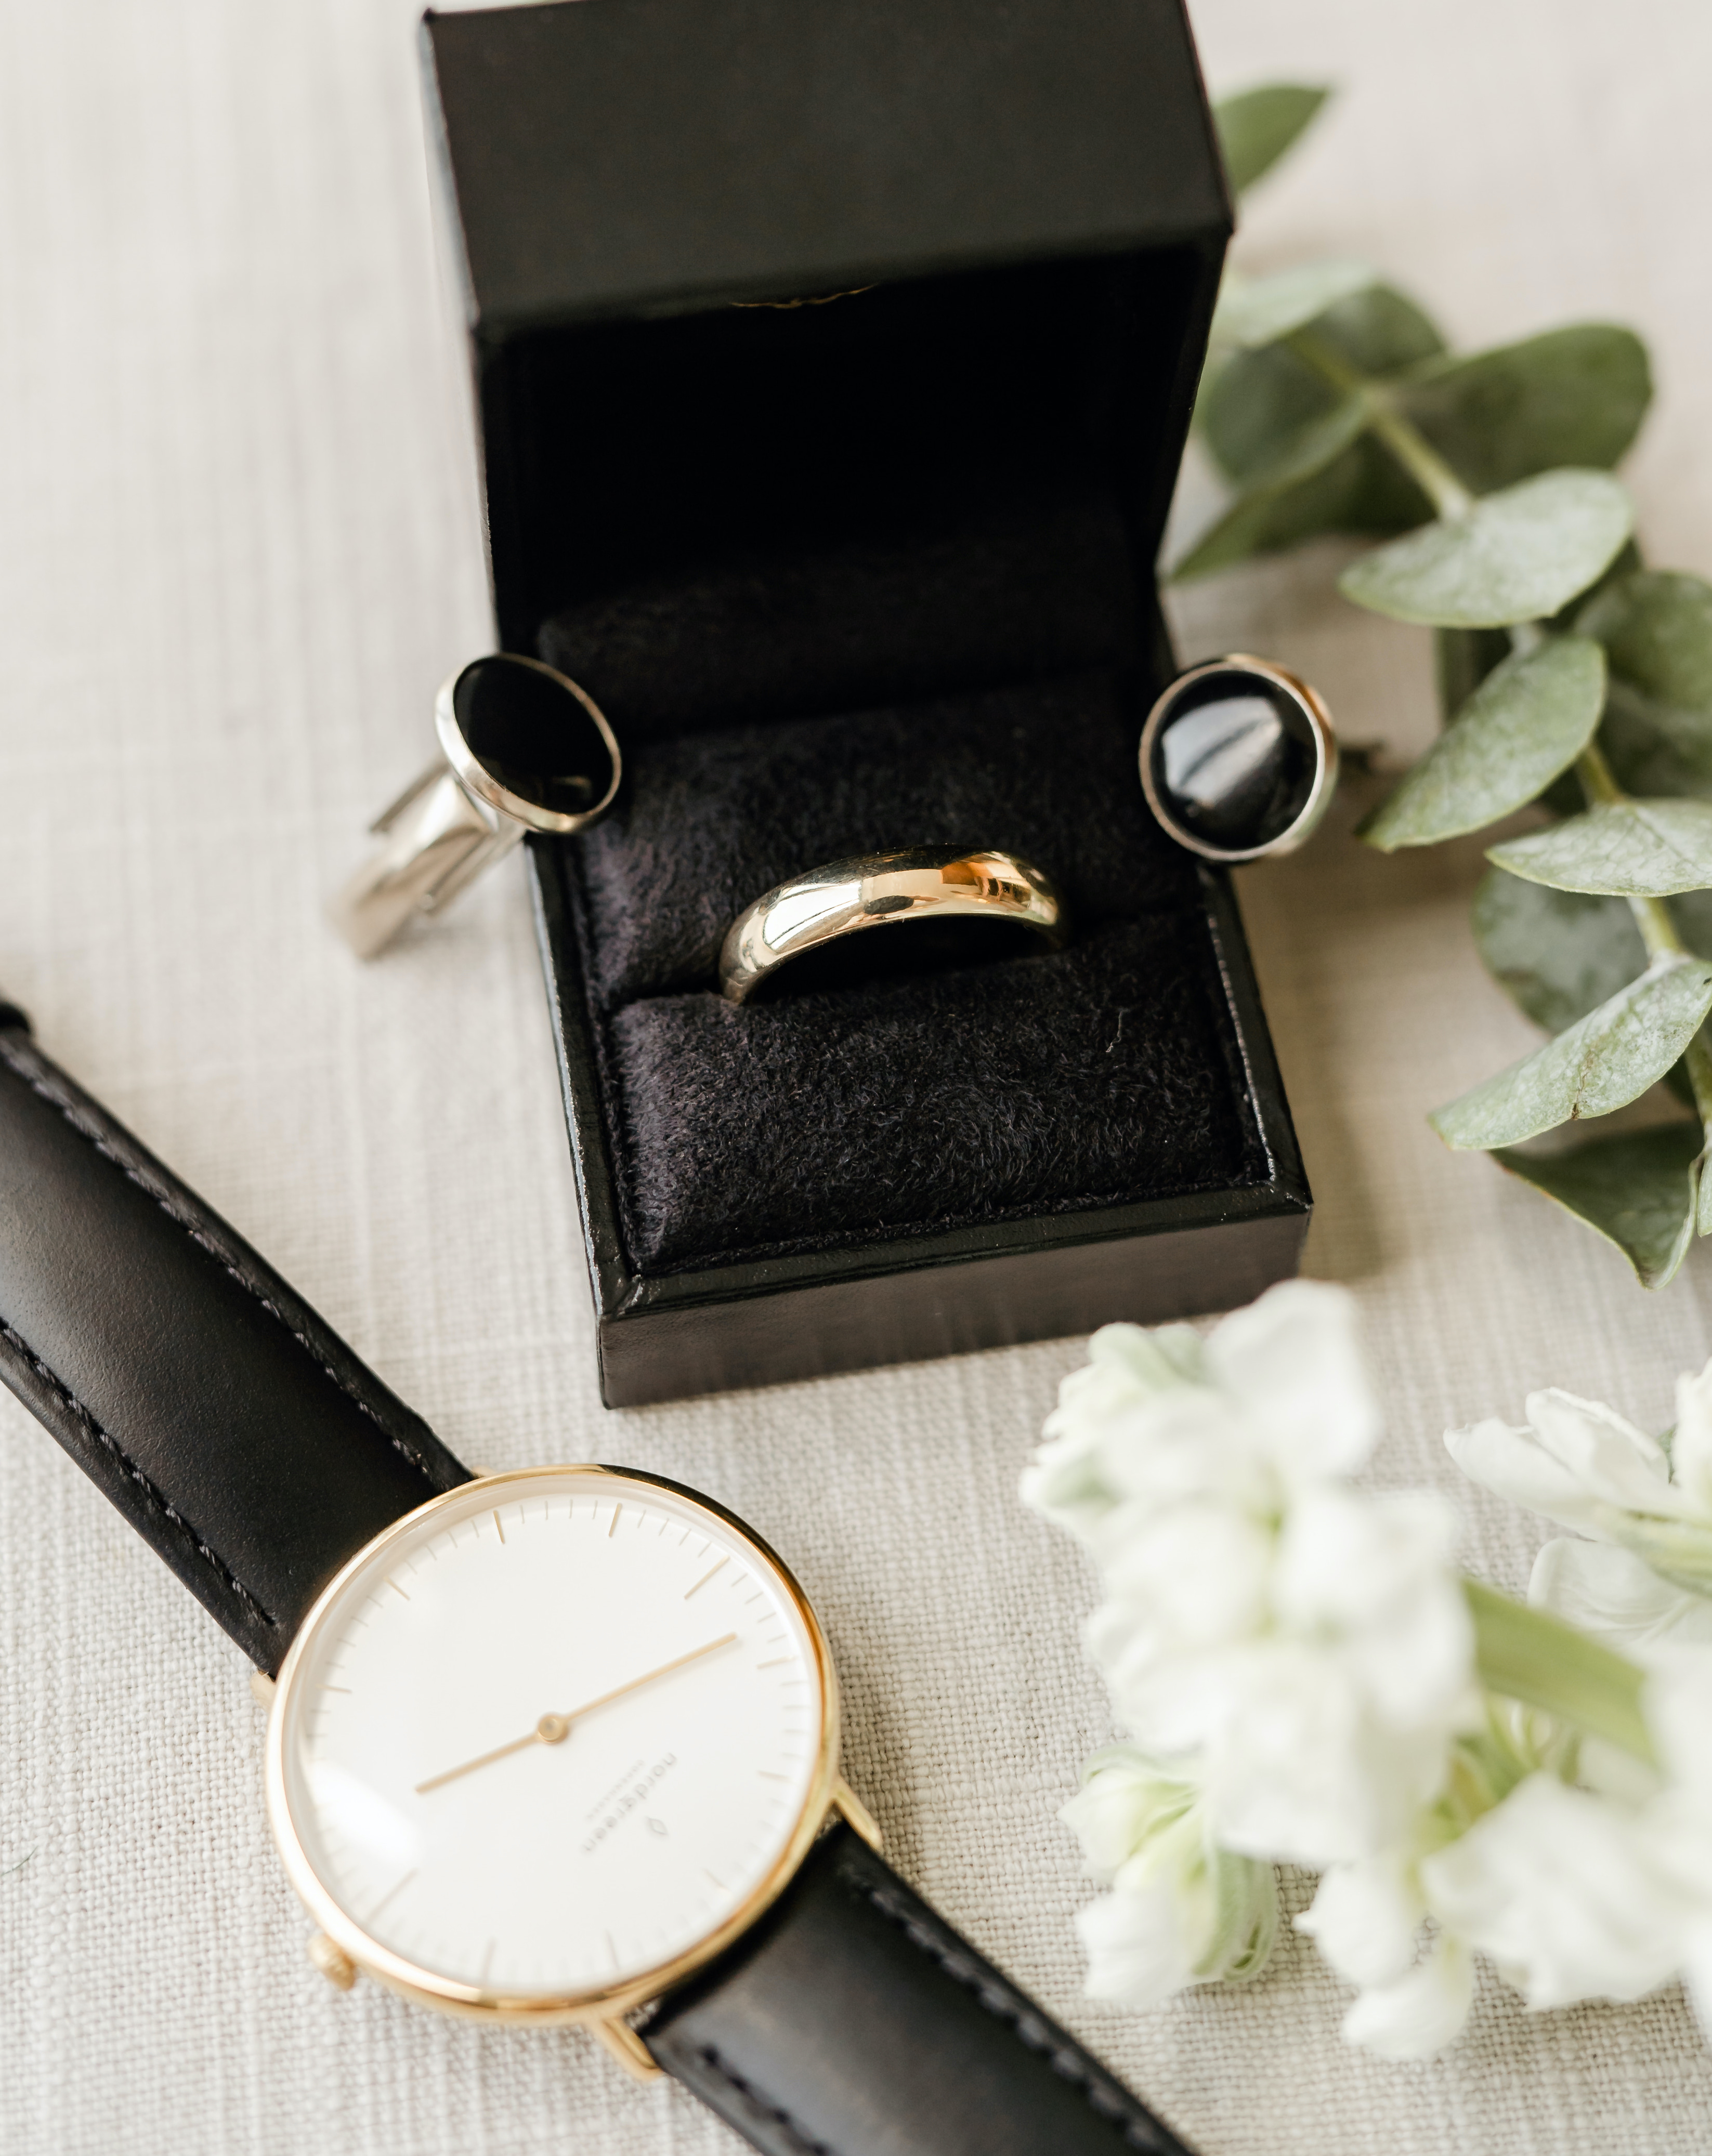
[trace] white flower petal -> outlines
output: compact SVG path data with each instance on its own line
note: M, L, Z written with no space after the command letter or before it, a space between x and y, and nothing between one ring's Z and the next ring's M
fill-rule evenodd
M1239 1407L1222 1394L1202 1389L1185 1387L1139 1402L1101 1426L1098 1455L1101 1481L1117 1496L1156 1510L1208 1496L1257 1512L1270 1510L1276 1501L1272 1471L1259 1435L1249 1427Z
M1271 1533L1240 1511L1200 1502L1181 1506L1131 1534L1120 1556L1106 1568L1105 1583L1116 1599L1144 1610L1165 1638L1174 1645L1197 1649L1247 1636L1259 1629L1267 1615L1267 1592L1274 1547Z
M1672 1479L1699 1516L1712 1519L1712 1361L1697 1375L1684 1373L1679 1378L1676 1390L1677 1419L1670 1450Z
M1669 1463L1658 1443L1603 1404L1585 1400L1555 1388L1529 1394L1524 1404L1528 1420L1544 1449L1568 1471L1591 1496L1620 1508L1654 1512L1680 1508L1669 1486Z
M1121 1322L1100 1327L1088 1341L1089 1364L1067 1377L1061 1384L1060 1409L1077 1407L1095 1397L1120 1402L1190 1384L1204 1383L1204 1342L1191 1327L1180 1323L1149 1328Z
M1293 1481L1350 1472L1364 1463L1380 1430L1380 1417L1360 1348L1356 1304L1347 1291L1326 1283L1297 1280L1274 1286L1252 1305L1225 1318L1205 1342L1208 1376L1231 1393L1268 1434L1277 1466Z
M1529 1589L1529 1604L1550 1611L1625 1653L1643 1659L1655 1657L1659 1649L1712 1645L1712 1602L1663 1581L1637 1554L1617 1545L1556 1538L1544 1545L1535 1560Z
M1077 1912L1075 1926L1089 1960L1085 1990L1089 1997L1135 2007L1153 2006L1194 1981L1199 1942L1196 1928L1170 1881L1159 1878L1141 1892L1123 1891L1105 1894Z
M1393 1983L1414 1968L1425 1905L1407 1867L1396 1856L1390 1854L1360 1863L1333 1867L1323 1875L1312 1907L1295 1918L1296 1928L1314 1937L1324 1958L1344 1980L1367 1986Z
M1448 1928L1491 1957L1535 2008L1556 2007L1589 1999L1637 1999L1664 1983L1681 1964L1684 1909L1681 1894L1662 1865L1649 1856L1647 1827L1627 1807L1563 1784L1550 1774L1534 1774L1458 1840L1422 1861L1420 1875L1430 1908Z
M1129 1748L1114 1748L1092 1768L1082 1789L1061 1808L1058 1816L1077 1836L1090 1873L1103 1885L1135 1856L1151 1834L1183 1817L1194 1805L1197 1794L1191 1785L1161 1774L1154 1763Z
M1435 1493L1411 1491L1370 1499L1333 1486L1305 1493L1293 1507L1283 1530L1273 1592L1278 1615L1291 1629L1328 1643L1337 1638L1380 1717L1397 1726L1452 1726L1466 1719L1473 1675L1473 1633L1465 1599L1450 1565L1460 1526L1453 1507Z
M1429 1956L1404 1976L1392 1983L1364 1991L1347 2013L1341 2030L1345 2041L1391 2061L1424 2059L1443 2049L1457 2037L1466 2022L1473 1995L1473 1958L1465 1943L1453 1936L1442 1935Z
M1559 1524L1602 1539L1609 1539L1606 1509L1581 1486L1574 1476L1541 1447L1531 1430L1509 1425L1494 1417L1473 1425L1445 1432L1445 1444L1457 1464L1470 1478L1498 1495Z
M1020 1480L1021 1501L1053 1524L1085 1540L1117 1502L1100 1478L1098 1430L1094 1427L1071 1430L1039 1448Z
M1220 1656L1216 1671L1202 1668L1193 1704L1201 1715L1206 1808L1221 1844L1252 1856L1318 1866L1366 1858L1400 1841L1421 1808L1437 1793L1446 1770L1449 1738L1439 1725L1410 1730L1383 1724L1372 1714L1364 1688L1345 1660L1306 1641L1276 1638L1239 1656ZM1191 1696L1185 1684L1176 1727L1179 1734L1190 1727ZM1221 1720L1215 1727L1208 1699L1217 1681Z
M1696 1801L1712 1830L1712 1658L1699 1651L1687 1651L1660 1658L1649 1674L1643 1691L1643 1708L1662 1762L1672 1780ZM1705 1881L1709 1900L1712 1900L1712 1873Z

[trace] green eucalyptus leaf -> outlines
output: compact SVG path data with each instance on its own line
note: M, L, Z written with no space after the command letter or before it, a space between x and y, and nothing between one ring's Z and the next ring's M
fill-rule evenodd
M1482 683L1456 719L1379 807L1358 828L1358 834L1380 851L1429 844L1482 828L1529 803L1581 752L1598 725L1605 696L1605 660L1601 645L1585 637L1551 637L1526 653L1512 654Z
M1403 409L1472 490L1483 495L1547 470L1564 466L1608 469L1617 462L1635 437L1653 393L1647 349L1633 332L1613 325L1571 326L1509 346L1467 357L1438 356L1416 366L1399 398Z
M1655 962L1647 973L1543 1047L1432 1114L1430 1121L1445 1142L1454 1148L1491 1150L1516 1145L1569 1121L1604 1115L1636 1098L1670 1069L1712 1008L1712 963L1696 959L1673 958Z
M1579 633L1596 638L1606 648L1612 673L1657 705L1712 714L1712 583L1686 572L1637 571L1593 595L1576 621Z
M1712 713L1659 704L1614 675L1610 680L1600 742L1615 778L1625 792L1643 797L1712 797Z
M1329 260L1300 265L1257 279L1239 278L1228 272L1220 292L1210 334L1214 341L1250 349L1270 345L1311 323L1334 305L1375 284L1374 272L1365 265L1351 261Z
M1581 610L1617 583L1640 568L1643 559L1633 536L1614 556L1599 579L1547 619L1545 626L1558 633L1580 632L1578 617Z
M1285 343L1232 353L1206 385L1196 418L1208 449L1226 476L1243 486L1278 459L1284 445L1342 398L1321 372ZM1314 326L1313 338L1354 372L1373 379L1390 376L1444 348L1435 326L1411 300L1381 284L1352 295L1330 308ZM1430 506L1407 481L1409 501L1421 505L1391 528L1406 528L1430 513Z
M1278 464L1313 423L1335 413L1344 399L1289 343L1277 343L1256 350L1231 352L1208 367L1197 407L1196 424L1215 462L1244 491ZM1248 552L1272 552L1329 531L1388 535L1417 525L1432 514L1432 505L1386 452L1371 438L1358 437L1326 467L1282 489L1245 518ZM1375 285L1339 302L1314 322L1310 336L1356 373L1375 378L1391 375L1443 347L1437 328L1413 303L1387 286Z
M1229 566L1274 544L1281 501L1300 492L1303 482L1323 472L1352 442L1365 424L1365 408L1360 397L1351 395L1308 424L1293 441L1286 444L1274 468L1252 480L1247 489L1200 537L1171 572L1176 581L1186 581Z
M1260 86L1221 100L1214 106L1213 119L1232 195L1241 195L1266 173L1295 142L1316 116L1329 94L1329 87L1280 83Z
M1466 515L1441 520L1379 548L1350 565L1339 587L1355 603L1401 620L1455 627L1498 627L1548 616L1594 581L1630 535L1633 509L1625 489L1604 472L1563 470L1542 474L1476 501Z
M1608 1000L1646 969L1647 952L1630 907L1622 899L1560 891L1491 868L1477 889L1471 913L1476 946L1488 971L1529 1019L1550 1032L1560 1033Z
M1542 830L1489 848L1487 859L1512 873L1562 891L1658 897L1712 887L1712 802L1668 798L1601 803Z
M1712 796L1712 587L1699 578L1682 572L1637 571L1595 593L1577 614L1576 628L1606 644L1612 677L1601 745L1624 790L1645 795Z
M1678 1122L1641 1132L1596 1138L1560 1152L1541 1157L1500 1148L1493 1156L1508 1172L1529 1183L1619 1249L1628 1260L1643 1287L1661 1288L1674 1276L1693 1239L1702 1183L1703 1137L1699 1124Z

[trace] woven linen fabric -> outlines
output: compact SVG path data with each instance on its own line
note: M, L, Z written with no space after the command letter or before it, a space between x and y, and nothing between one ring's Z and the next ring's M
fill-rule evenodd
M1076 1552L1018 1507L1015 1479L1075 1342L619 1414L600 1408L574 1199L521 867L513 860L439 927L363 969L323 925L321 901L360 853L362 824L425 759L434 685L489 635L472 490L454 434L457 369L435 295L409 0L8 0L0 9L0 987L33 1013L42 1043L249 1237L467 1460L497 1467L594 1455L713 1491L789 1556L825 1617L846 1686L849 1776L880 1816L899 1869L1210 2156L1704 2148L1712 2061L1677 1990L1637 2006L1532 2017L1488 1979L1461 2046L1430 2065L1386 2066L1340 2042L1344 1994L1304 1941L1288 1938L1262 1980L1134 2015L1084 2002L1071 1912L1089 1892L1055 1811L1111 1722L1077 1641L1092 1587ZM263 1820L260 1716L240 1656L10 1398L0 1401L0 2150L71 2155L708 2156L738 2144L673 2086L633 2087L578 2033L491 2033L321 1981ZM1255 202L1238 252L1259 269L1315 250L1370 258L1423 295L1465 345L1589 316L1634 321L1653 342L1662 393L1631 469L1651 559L1712 571L1712 290L1704 271L1712 15L1689 0L1441 0L1429 10L1347 0L1200 0L1194 13L1216 90L1285 74L1344 86L1316 137ZM1664 1423L1673 1378L1712 1346L1712 1253L1699 1249L1668 1294L1643 1296L1613 1253L1486 1163L1442 1151L1423 1115L1535 1038L1477 965L1465 925L1478 845L1380 860L1349 839L1347 814L1300 860L1244 882L1259 971L1319 1201L1308 1269L1355 1288L1390 1411L1375 1480L1451 1489L1468 1517L1471 1561L1517 1587L1540 1537L1531 1522L1458 1483L1438 1433L1554 1381ZM1432 723L1427 638L1358 615L1330 593L1336 547L1181 593L1174 607L1185 659L1232 646L1272 652L1322 683L1352 738L1417 747Z

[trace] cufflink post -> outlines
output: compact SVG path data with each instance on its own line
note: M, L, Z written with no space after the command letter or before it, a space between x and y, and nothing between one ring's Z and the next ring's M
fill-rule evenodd
M603 713L580 685L538 660L502 652L472 662L444 684L435 701L435 726L441 754L369 827L383 842L329 905L331 921L360 958L375 957L416 915L439 912L530 832L563 836L585 829L610 808L623 775L620 750Z

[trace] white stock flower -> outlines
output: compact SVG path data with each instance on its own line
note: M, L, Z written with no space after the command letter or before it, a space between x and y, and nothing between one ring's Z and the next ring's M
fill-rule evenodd
M1329 1484L1302 1495L1274 1537L1264 1537L1246 1520L1211 1535L1199 1512L1174 1560L1190 1568L1199 1556L1223 1563L1223 1591L1193 1599L1198 1631L1182 1620L1175 1584L1161 1589L1144 1555L1107 1571L1112 1594L1087 1625L1089 1650L1106 1676L1119 1717L1149 1753L1192 1760L1221 1841L1257 1856L1315 1864L1354 1860L1384 1849L1404 1833L1442 1786L1452 1737L1473 1713L1472 1625L1450 1560L1457 1523L1448 1506L1428 1495L1367 1498ZM1160 1559L1159 1573L1174 1582L1175 1563ZM1171 1539L1163 1526L1147 1542Z
M1106 1598L1088 1620L1084 1638L1127 1730L1149 1757L1173 1763L1194 1777L1220 1842L1255 1857L1315 1863L1356 1859L1387 1846L1439 1790L1452 1736L1471 1707L1472 1625L1452 1564L1455 1516L1433 1496L1367 1498L1348 1491L1341 1479L1365 1460L1378 1430L1377 1409L1359 1354L1353 1299L1342 1289L1301 1281L1277 1287L1200 1339L1185 1328L1108 1327L1093 1340L1093 1362L1067 1382L1023 1495L1087 1542L1100 1566Z
M1204 1340L1186 1326L1108 1325L1092 1337L1089 1364L1065 1378L1041 1447L1022 1481L1023 1500L1104 1553L1159 1515L1202 1499L1235 1506L1264 1521L1277 1517L1298 1486L1359 1467L1378 1434L1378 1413L1360 1361L1352 1298L1335 1286L1297 1280L1272 1288L1255 1304L1227 1317Z
M1246 1978L1257 1972L1269 1955L1277 1928L1277 1890L1272 1867L1219 1848L1192 1784L1166 1773L1130 1748L1114 1747L1090 1762L1083 1788L1059 1815L1077 1832L1093 1876L1113 1888L1077 1913L1077 1927L1089 1959L1087 1995L1138 2007L1155 2004L1190 1984Z
M1496 1492L1597 1543L1617 1544L1637 1553L1658 1574L1696 1595L1712 1595L1712 1363L1697 1376L1684 1375L1677 1384L1678 1424L1667 1448L1606 1406L1555 1389L1535 1392L1524 1403L1528 1424L1519 1429L1494 1419L1446 1434L1446 1445L1463 1471Z
M1431 1909L1449 1929L1489 1957L1533 2008L1556 2007L1596 1998L1631 2002L1658 1988L1681 1968L1684 1944L1682 1889L1663 1852L1648 1813L1570 1786L1549 1774L1532 1774L1455 1841L1422 1861L1420 1876Z

